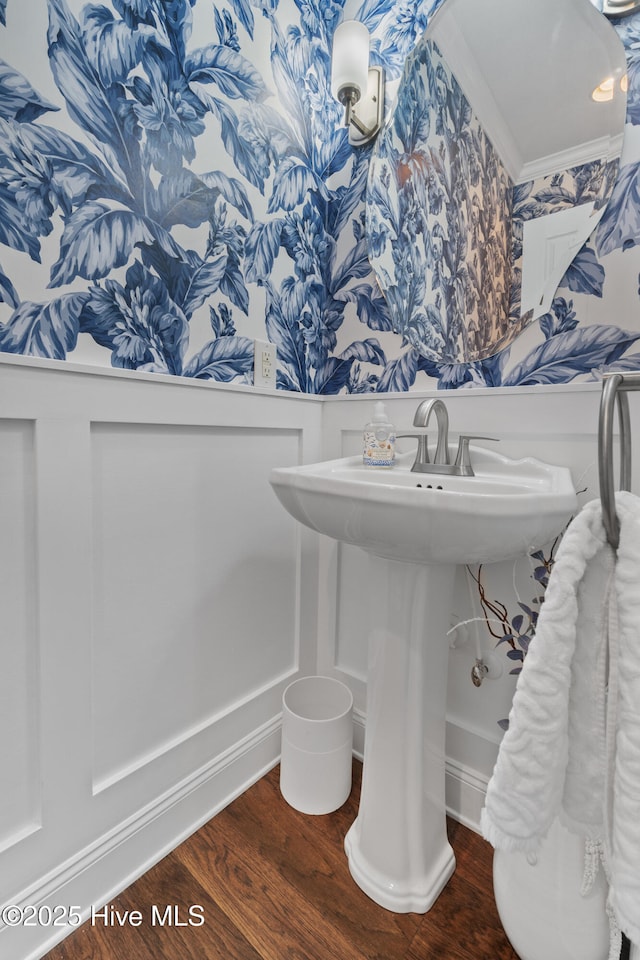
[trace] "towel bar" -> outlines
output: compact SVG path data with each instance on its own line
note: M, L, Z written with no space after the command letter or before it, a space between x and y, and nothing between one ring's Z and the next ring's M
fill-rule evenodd
M614 408L617 399L620 439L620 490L630 490L631 482L631 442L629 408L626 392L640 390L640 374L634 373L625 374L614 373L604 375L599 415L598 458L600 495L603 512L603 521L609 543L616 550L619 543L619 523L615 508L615 494L613 460L613 420Z
M620 489L630 491L631 481L631 441L629 407L626 392L633 391L640 391L640 373L613 373L604 375L599 416L598 455L600 495L603 513L603 519L608 541L615 550L619 544L620 527L615 507L615 495L612 446L613 442L613 420L614 408L617 399L620 440ZM622 934L620 960L629 960L631 944L626 935Z

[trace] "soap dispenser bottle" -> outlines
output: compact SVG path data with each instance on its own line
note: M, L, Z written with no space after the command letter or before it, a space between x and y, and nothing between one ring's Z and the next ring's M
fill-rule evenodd
M394 465L395 459L395 447L396 435L395 428L387 416L383 402L379 401L375 403L373 418L364 428L363 439L363 465L377 467L390 467Z

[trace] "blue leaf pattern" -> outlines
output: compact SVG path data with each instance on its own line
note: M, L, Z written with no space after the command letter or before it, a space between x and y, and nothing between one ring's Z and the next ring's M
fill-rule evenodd
M34 356L45 356L62 360L75 347L80 326L80 319L89 297L89 294L67 294L57 300L44 304L23 301L14 312L9 323L0 327L0 350Z
M40 96L33 88L26 78L0 59L0 116L6 120L14 119L21 123L33 121L46 112L59 110L59 108Z
M199 309L219 290L227 268L227 258L224 254L216 258L204 261L192 252L187 263L180 271L174 270L173 275L177 281L180 274L181 283L176 282L169 287L170 294L176 303L180 305L186 317L190 319L194 312Z
M254 355L254 342L250 338L233 336L227 337L223 336L211 342L194 356L184 370L184 375L200 379L212 379L220 381L227 381L234 378L239 372L247 373L253 369Z
M117 176L131 184L138 161L138 143L133 134L133 118L122 89L119 85L105 88L91 62L84 44L81 26L68 9L63 0L49 0L49 29L48 36L50 65L57 85L64 98L70 115L76 124L100 144L109 166L115 171Z
M110 352L112 365L222 381L251 380L253 341L237 333L234 311L242 318L264 301L266 334L277 347L279 388L311 393L407 391L422 377L434 379L441 389L562 381L635 362L634 336L612 326L580 327L574 303L559 296L539 325L543 343L509 368L509 322L518 308L517 296L504 307L507 267L519 278L519 226L510 239L481 197L491 195L493 208L512 202L520 217L588 195L597 171L581 167L560 180L523 185L508 198L505 184L489 186L496 164L459 90L447 80L442 63L424 57L424 44L416 49L417 72L390 120L396 142L378 138L377 175L368 180L372 149L351 149L339 105L330 94L330 52L334 30L343 17L344 0L290 0L296 23L278 0L235 0L213 7L210 36L195 36L193 0L114 0L100 4L48 0L48 59L58 96L51 100L9 63L0 62L0 242L36 265L57 242L57 254L47 263L51 300L38 304L20 296L18 278L0 271L0 299L6 312L0 326L0 350L63 360L76 349L80 332ZM576 257L561 285L573 295L602 298L605 286L604 256L634 246L639 234L638 164L623 168L597 233ZM355 14L373 31L371 58L396 80L441 0L363 0ZM640 17L629 17L617 24L629 58L628 123L640 124ZM369 266L367 247L375 258L396 244L387 296L382 296ZM245 52L258 38L269 44L271 75L264 77ZM461 364L451 362L461 345L470 361L489 335L501 341L495 357ZM203 311L209 340L191 343L192 318ZM78 133L54 126L61 104ZM218 147L204 160L198 144L213 133ZM346 319L361 336L351 342L340 332ZM463 184L472 218L467 217L458 201ZM0 0L0 23L6 24L6 0ZM394 337L398 342L390 358L384 352ZM384 333L384 348L370 333ZM428 91L440 94L427 105ZM368 189L366 227L363 202Z
M266 281L271 273L280 248L282 232L285 223L283 219L273 219L265 223L258 223L254 225L247 239L245 246L247 258L247 279L259 283Z
M231 0L231 5L236 15L251 38L253 38L255 21L251 5L247 0Z
M118 368L139 369L179 375L183 373L183 359L188 337L188 324L183 312L170 298L162 280L154 276L138 262L127 271L125 288L116 280L107 280L103 287L94 287L86 306L83 330L92 334L98 341L112 350L112 364Z
M629 333L617 327L595 325L582 330L572 330L560 333L548 339L533 351L504 378L504 385L527 385L544 383L548 384L566 382L583 372L605 366L615 361L633 344L640 338L640 333Z
M598 226L596 233L596 248L598 256L603 257L617 249L627 249L636 244L640 235L640 164L626 164L621 169L609 204Z
M13 285L0 267L0 301L8 304L14 308L18 308L20 301L18 295Z
M152 25L138 22L133 30L126 21L115 19L110 11L103 6L87 7L83 23L84 41L88 59L102 85L107 88L129 74L145 58L147 46L151 43L161 44L165 42Z
M67 221L62 238L59 259L51 269L51 286L58 286L68 283L77 276L92 280L100 279L106 276L114 269L127 263L135 247L141 244L151 244L158 239L152 225L146 219L128 211L113 211L103 204L91 202L83 205ZM168 234L164 241L172 243Z
M268 91L260 75L250 62L235 51L226 46L217 44L199 50L186 59L184 67L189 83L215 83L221 93L230 98L241 98L249 100L262 100L266 98Z
M572 292L583 293L602 298L605 276L605 269L597 259L595 252L587 243L580 250L568 268L559 286L569 288Z

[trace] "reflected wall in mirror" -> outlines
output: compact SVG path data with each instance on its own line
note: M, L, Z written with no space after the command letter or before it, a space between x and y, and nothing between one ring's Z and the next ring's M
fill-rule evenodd
M369 257L387 301L394 326L423 357L438 363L467 363L485 359L504 349L530 322L546 313L563 275L602 215L615 181L622 144L626 104L626 61L624 48L609 22L586 0L445 0L406 62L393 111L373 149L366 204Z

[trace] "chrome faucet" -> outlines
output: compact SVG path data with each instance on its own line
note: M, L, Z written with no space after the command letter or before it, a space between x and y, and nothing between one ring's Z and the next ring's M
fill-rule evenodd
M463 435L459 437L458 449L455 463L451 465L448 446L448 431L449 421L447 409L443 401L439 399L427 399L420 403L415 413L413 423L414 427L421 428L421 433L398 433L397 437L412 437L418 440L416 458L411 468L412 472L447 474L462 476L473 476L474 472L471 465L469 446L469 440L476 439L493 440L497 438ZM427 429L432 414L435 414L438 428L435 456L432 463L429 458Z
M414 427L423 428L421 433L399 433L397 437L410 437L418 439L418 446L415 461L411 470L417 472L452 473L454 468L450 465L448 447L448 427L449 421L448 414L445 404L439 399L429 399L421 402L415 413L413 423ZM428 438L426 432L432 413L436 416L438 432L434 462L430 462L428 447Z
M414 416L413 426L427 429L432 412L436 417L438 431L437 436L437 443L434 464L449 464L448 441L448 434L449 418L445 403L439 399L423 400L419 405ZM426 460L428 463L428 451Z

